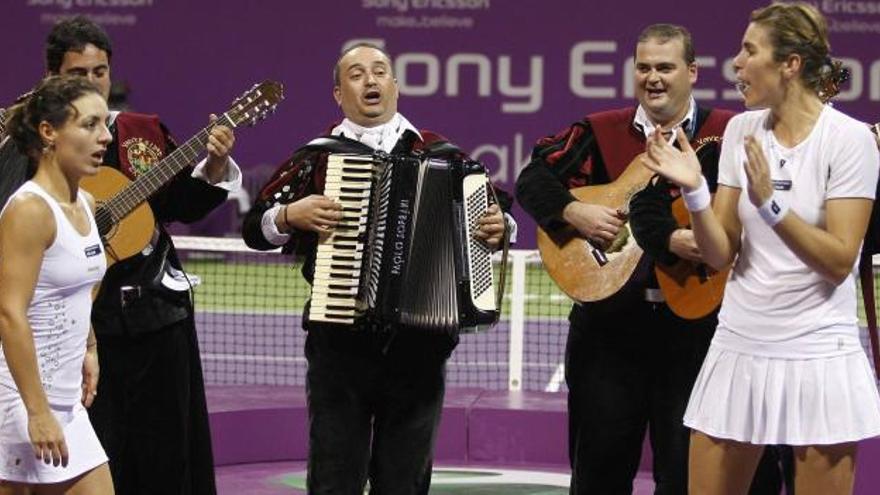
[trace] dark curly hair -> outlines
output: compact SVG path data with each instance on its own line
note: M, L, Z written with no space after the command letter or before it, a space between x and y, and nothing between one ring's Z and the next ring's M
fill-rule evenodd
M47 70L51 74L58 74L63 61L64 56L68 51L81 52L85 49L86 45L91 44L105 52L109 62L112 57L112 47L110 39L106 32L97 24L84 16L80 15L62 20L54 26L47 38L45 52Z
M101 96L100 89L84 78L75 76L51 76L46 78L22 101L10 108L7 122L8 134L20 152L28 156L32 167L37 163L45 145L39 133L40 122L46 122L57 129L70 119L77 117L77 109L71 104L82 96L92 93Z

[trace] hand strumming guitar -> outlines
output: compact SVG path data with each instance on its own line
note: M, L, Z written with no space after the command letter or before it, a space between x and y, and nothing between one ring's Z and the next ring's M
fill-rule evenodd
M564 208L562 215L563 219L587 239L604 247L609 245L616 238L628 215L619 210L605 206L586 203L579 201L573 201Z

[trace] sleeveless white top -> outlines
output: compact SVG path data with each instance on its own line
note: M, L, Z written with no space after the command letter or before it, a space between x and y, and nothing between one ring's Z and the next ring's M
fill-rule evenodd
M37 194L49 205L55 219L56 233L54 241L44 253L34 293L27 315L33 335L41 381L49 403L58 407L76 404L81 399L82 367L90 325L92 301L91 290L102 278L106 270L106 259L94 217L82 192L78 193L78 200L86 210L89 221L89 233L85 236L81 235L66 216L55 199L36 183L29 181L22 185L9 199L26 192ZM4 355L0 352L0 387L18 392Z

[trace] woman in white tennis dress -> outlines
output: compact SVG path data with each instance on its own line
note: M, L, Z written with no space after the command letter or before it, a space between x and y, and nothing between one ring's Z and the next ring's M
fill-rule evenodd
M25 493L64 493L113 494L113 488L105 454L91 426L84 406L90 405L97 388L97 345L90 326L91 292L103 275L107 265L93 213L94 200L78 187L81 177L95 174L111 137L106 125L109 112L101 93L84 78L54 77L43 81L31 97L12 110L8 123L10 137L36 167L35 176L12 195L0 214L0 419L0 494Z
M723 139L717 191L713 204L695 156L685 139L679 139L680 152L658 137L649 141L646 165L681 186L703 258L716 269L733 264L713 341L690 398L683 422L693 429L690 451L690 491L701 495L746 493L764 445L787 444L794 446L797 494L844 494L852 492L857 441L880 434L880 398L871 368L859 340L855 270L871 210L880 164L876 145L867 126L824 104L841 76L840 64L830 59L826 20L812 5L779 3L754 11L733 64L748 111L730 120Z

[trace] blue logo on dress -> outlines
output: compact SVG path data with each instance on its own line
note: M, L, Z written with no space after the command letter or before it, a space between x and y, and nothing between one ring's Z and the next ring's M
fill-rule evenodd
M84 254L85 252L86 257L93 257L102 254L102 249L100 244L94 244L96 245L89 246L84 249Z

